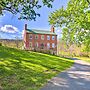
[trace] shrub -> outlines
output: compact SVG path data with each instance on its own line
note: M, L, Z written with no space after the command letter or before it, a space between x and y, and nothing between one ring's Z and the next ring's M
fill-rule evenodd
M51 51L49 50L46 51L47 54L51 54Z
M2 43L0 43L0 46L2 46Z

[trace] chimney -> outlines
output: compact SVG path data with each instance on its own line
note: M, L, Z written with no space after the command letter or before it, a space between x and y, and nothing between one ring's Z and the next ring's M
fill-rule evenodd
M51 32L54 33L55 32L54 29L54 25L52 25L51 28Z
M27 24L25 24L24 30L27 30Z

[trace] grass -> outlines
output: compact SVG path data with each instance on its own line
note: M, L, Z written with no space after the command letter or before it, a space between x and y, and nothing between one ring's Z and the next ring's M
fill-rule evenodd
M40 90L41 87L50 79L62 71L68 68L72 65L74 61L69 59L63 58L58 57L56 56L45 54L34 52L29 52L21 50L19 50L11 48L0 46L0 90Z
M90 63L90 58L88 57L76 57L79 59Z

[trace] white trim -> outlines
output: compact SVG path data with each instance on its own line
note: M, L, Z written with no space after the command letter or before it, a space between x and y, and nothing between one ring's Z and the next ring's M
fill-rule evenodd
M47 39L48 40L50 40L50 36L48 34Z
M50 46L50 43L47 43L47 47L49 50Z
M52 48L55 48L55 43L52 43Z
M29 39L32 39L33 37L31 33L29 36Z
M52 36L52 40L55 40L55 36Z
M44 40L44 35L41 35L41 40Z

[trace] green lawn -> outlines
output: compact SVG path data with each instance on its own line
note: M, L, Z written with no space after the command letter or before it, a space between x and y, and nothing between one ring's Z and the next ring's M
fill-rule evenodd
M90 63L90 58L86 57L75 57L79 59Z
M11 48L7 48L7 47L0 46L0 90L38 90L50 79L60 72L68 68L72 65L74 61L69 59L57 57L58 56L49 55L47 54L43 54L35 52L29 52L15 49Z

